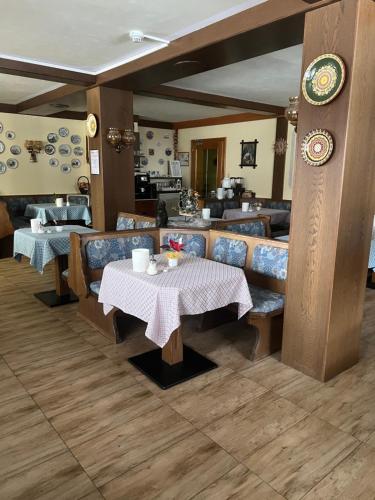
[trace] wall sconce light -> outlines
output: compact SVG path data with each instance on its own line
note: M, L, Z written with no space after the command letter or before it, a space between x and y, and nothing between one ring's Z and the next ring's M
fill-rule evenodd
M136 137L134 133L131 129L121 129L112 127L107 130L106 140L109 144L113 146L118 153L119 153L125 149L134 145L136 141Z
M288 121L295 127L295 130L297 130L298 116L299 97L297 96L295 97L290 97L289 100L289 105L286 109L285 112L285 116Z
M37 153L40 153L43 148L43 143L42 141L32 140L26 140L24 145L27 150L30 154L30 161L33 162L37 162Z

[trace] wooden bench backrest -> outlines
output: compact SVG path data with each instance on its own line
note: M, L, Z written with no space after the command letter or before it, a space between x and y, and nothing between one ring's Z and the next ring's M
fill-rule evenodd
M216 222L214 226L216 230L225 230L226 226L237 224L244 224L254 222L263 222L265 229L265 237L271 237L271 232L270 223L271 217L266 215L258 215L254 217L231 219L224 219Z
M245 272L249 282L257 286L269 289L276 292L285 293L285 289L286 281L273 278L257 273L251 269L253 253L256 246L262 244L275 247L288 249L288 242L279 241L261 237L242 235L228 231L210 230L209 245L207 256L208 258L212 258L215 242L217 238L221 237L236 240L240 240L245 242L247 246L247 251L245 267Z
M119 212L117 218L122 217L127 218L134 219L135 222L141 222L139 221L150 222L155 222L155 217L150 217L142 215L135 214L133 213Z
M204 256L207 256L208 249L209 243L209 230L202 229L202 230L186 228L181 229L172 227L174 228L160 228L159 231L159 237L160 245L164 244L163 243L163 239L164 235L169 234L181 233L182 234L199 234L203 236L206 241L205 250L206 248L206 255Z
M89 284L94 281L100 280L104 269L90 269L87 264L86 251L86 244L90 241L109 239L115 239L121 237L143 236L148 235L152 237L154 241L154 252L159 254L159 229L155 228L142 229L104 232L88 233L80 234L72 232L70 236L71 251L69 255L69 275L68 282L70 287L76 295L86 297L89 292Z

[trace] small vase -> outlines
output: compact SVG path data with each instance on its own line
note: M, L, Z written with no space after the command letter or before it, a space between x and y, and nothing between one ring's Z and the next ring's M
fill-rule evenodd
M176 258L168 258L168 266L171 267L176 267L178 264L178 260L180 259Z

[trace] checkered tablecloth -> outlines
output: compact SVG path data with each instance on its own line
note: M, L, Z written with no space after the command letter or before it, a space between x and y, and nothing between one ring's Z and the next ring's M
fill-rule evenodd
M56 232L55 227L50 227L51 233L32 233L30 228L25 228L19 229L14 232L14 257L18 260L25 256L30 258L30 264L34 266L41 274L45 265L59 255L66 255L70 253L70 232L87 233L95 230L76 225L66 225L62 232Z
M255 210L251 212L242 212L241 208L229 209L224 210L223 215L223 219L230 219L249 218L256 217L260 215L266 215L271 217L271 224L281 224L289 221L290 213L288 210L276 209L263 208L259 211Z
M165 345L173 331L181 325L181 316L199 314L220 308L232 303L239 303L238 317L243 316L253 306L246 278L242 269L212 261L195 257L185 257L179 260L179 266L154 276L133 272L131 259L109 263L104 269L98 300L104 304L104 313L107 314L114 306L128 314L135 316L148 323L145 335L161 348ZM159 267L164 266L164 257L158 256Z
M43 225L50 221L57 220L61 221L70 220L84 220L87 225L91 223L91 213L90 208L84 205L74 205L58 207L54 204L44 204L28 204L26 207L24 216L32 218L40 218Z

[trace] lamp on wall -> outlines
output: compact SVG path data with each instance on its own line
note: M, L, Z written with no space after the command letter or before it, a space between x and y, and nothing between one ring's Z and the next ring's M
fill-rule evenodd
M294 97L290 97L289 100L289 106L286 108L285 113L285 117L295 128L297 131L298 115L299 98L300 97L296 96Z
M40 153L43 148L43 142L38 140L26 140L25 143L25 147L30 154L30 161L33 162L37 162L37 153Z
M108 143L113 146L118 153L134 145L136 141L136 137L134 133L131 129L121 129L112 127L107 130L106 138Z

